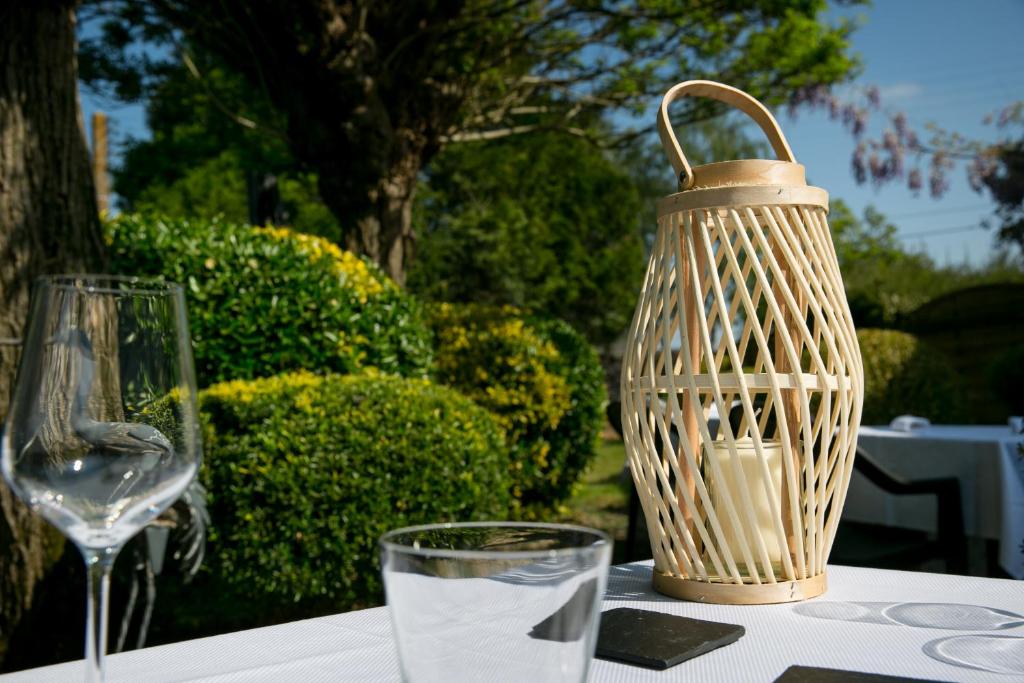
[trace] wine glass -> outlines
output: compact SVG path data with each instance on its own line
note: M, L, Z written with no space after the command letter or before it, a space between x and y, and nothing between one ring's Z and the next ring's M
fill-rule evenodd
M87 624L85 655L86 682L96 683L104 680L108 597L111 568L120 549L135 534L170 506L182 493L199 470L201 442L197 416L195 378L182 288L174 283L115 276L69 275L40 278L36 284L20 365L2 440L2 473L16 494L75 543L85 560L88 575Z

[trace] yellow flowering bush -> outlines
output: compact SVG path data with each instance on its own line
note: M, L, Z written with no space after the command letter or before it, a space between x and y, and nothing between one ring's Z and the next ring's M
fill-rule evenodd
M299 368L346 373L373 369L406 376L425 376L433 353L420 305L375 267L327 240L278 227L258 228L219 221L195 221L128 214L105 221L112 272L166 277L185 285L199 383L204 386L227 379L264 377Z
M377 538L391 528L420 523L505 518L509 504L508 454L492 415L455 391L423 379L409 379L386 375L316 375L302 371L258 380L239 380L213 385L201 393L200 403L207 430L202 478L209 492L212 524L205 582L196 589L201 593L232 596L230 614L218 616L205 609L203 619L236 618L222 627L234 629L259 625L275 619L297 619L381 602Z
M510 448L513 504L521 515L539 514L569 496L576 481L593 456L605 398L602 371L595 352L570 326L562 322L527 318L516 308L441 303L429 308L429 322L435 336L435 375L439 381L460 391L494 414Z
M302 252L308 255L311 261L325 263L327 268L331 269L343 283L351 287L357 295L364 304L370 297L379 295L387 289L395 290L397 286L390 280L382 277L380 273L373 273L364 261L350 252L343 250L335 244L322 237L296 232L286 227L255 227L256 233L266 235L283 242L294 242Z

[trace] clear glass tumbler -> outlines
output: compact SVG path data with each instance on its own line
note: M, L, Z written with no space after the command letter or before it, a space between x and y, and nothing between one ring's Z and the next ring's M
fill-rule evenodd
M410 527L390 532L381 538L382 572L404 680L413 683L436 681L520 681L574 683L585 681L594 650L612 543L607 535L594 529L565 525L518 523L461 523Z

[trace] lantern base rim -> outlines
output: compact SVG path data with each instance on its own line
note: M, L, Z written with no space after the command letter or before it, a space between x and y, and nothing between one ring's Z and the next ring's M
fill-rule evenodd
M722 604L769 604L801 601L821 595L827 591L827 572L804 579L757 584L740 584L717 581L701 581L675 576L653 569L653 586L656 591L666 596L689 601Z

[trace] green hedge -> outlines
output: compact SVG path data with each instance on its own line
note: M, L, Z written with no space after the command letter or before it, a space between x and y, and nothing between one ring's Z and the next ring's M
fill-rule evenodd
M563 415L557 427L548 437L551 449L547 459L552 466L547 476L533 487L540 500L556 501L564 499L596 455L600 432L605 422L604 407L607 401L604 372L596 351L574 327L561 320L533 318L529 321L542 338L550 340L558 354L549 368L567 381L570 392L568 409Z
M964 391L952 366L943 354L909 334L892 330L864 329L857 332L864 364L865 378L865 395L862 425L886 424L899 415L910 414L926 417L934 423L951 423L965 421Z
M593 349L575 330L563 322L525 318L517 308L443 304L429 307L429 320L436 339L435 374L439 381L460 391L494 414L503 430L510 450L514 505L518 515L533 516L551 508L571 494L573 486L594 455L605 399L602 368Z
M264 377L301 368L346 373L368 368L409 376L425 376L431 361L431 342L419 304L374 267L328 241L281 228L257 228L220 221L195 221L123 214L105 224L113 272L160 276L185 284L198 377L202 386L229 379Z
M1002 402L1007 415L1024 415L1024 346L1017 346L1005 350L994 358L986 369L987 378L993 394Z
M208 424L203 480L209 491L212 525L207 566L212 585L255 606L257 616L248 624L339 611L380 601L378 539L385 531L403 525L443 521L505 518L509 504L508 458L498 426L487 412L453 391L421 379L405 379L392 376L318 376L302 372L262 380L229 382L216 385L201 393L201 407Z

